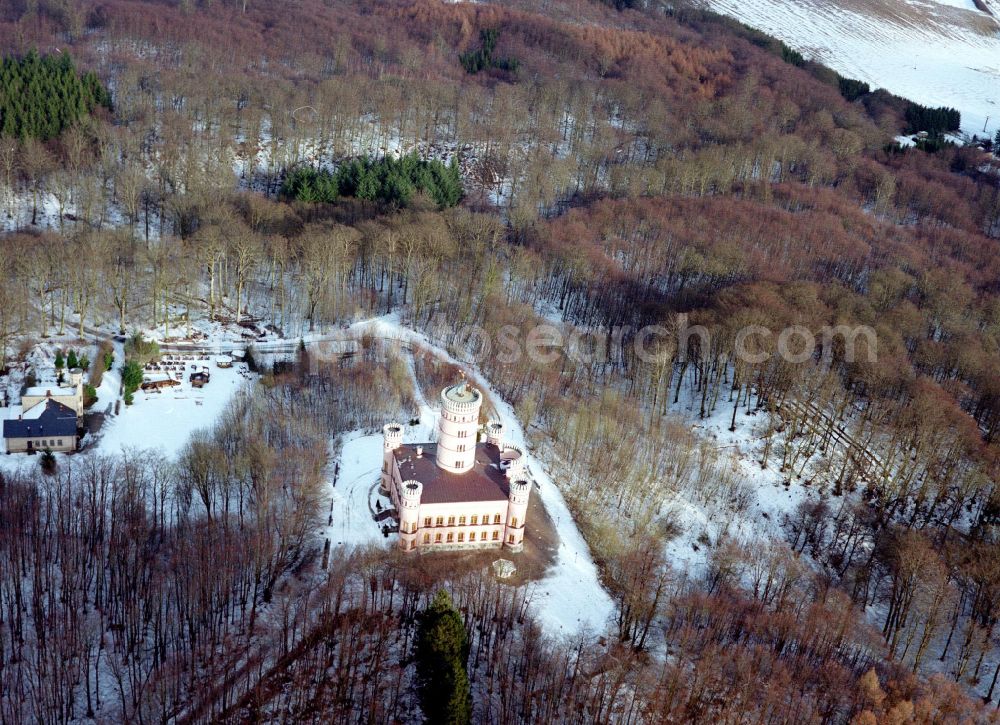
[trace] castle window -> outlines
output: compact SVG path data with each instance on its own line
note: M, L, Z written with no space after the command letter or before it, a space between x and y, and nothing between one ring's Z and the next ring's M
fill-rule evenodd
M457 451L460 452L464 452L466 447L465 446L464 444L458 444Z
M500 514L495 514L494 517L494 524L500 524L501 522L501 518Z
M455 468L462 468L464 464L463 465L463 461L460 460L456 461L456 463Z
M438 526L442 526L444 522L444 520L442 516L438 516L436 519L436 525Z
M459 525L465 525L466 523L466 517L464 516L460 516L459 519Z
M449 532L447 535L447 542L450 543L453 541L453 533Z
M428 528L431 524L431 518L429 517L425 517L424 520L424 526Z
M482 520L483 524L486 525L489 523L489 514L484 514Z
M516 517L513 517L511 521L511 526L516 528L518 524L518 521Z
M441 543L442 538L442 534L438 532L435 536L435 543Z
M425 533L423 537L423 543L425 544L429 544L430 542L430 535L429 533Z
M515 539L514 535L512 534L510 535L509 536L508 543L513 544Z
M471 518L471 525L477 525L478 523L478 515L473 515Z
M455 516L449 516L448 521L448 525L450 526L454 526L455 524Z
M458 542L464 542L465 536L464 532L460 532L458 535Z
M492 538L494 541L499 540L499 532L494 530Z
M487 539L487 532L482 530L480 538L483 542L484 541Z

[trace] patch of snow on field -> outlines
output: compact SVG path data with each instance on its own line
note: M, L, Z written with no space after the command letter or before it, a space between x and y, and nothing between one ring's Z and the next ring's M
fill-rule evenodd
M365 435L360 431L344 435L342 451L338 463L338 470L331 494L331 522L325 531L325 536L330 539L332 546L359 546L370 544L389 546L391 541L383 536L372 516L369 506L371 488L377 485L381 468L382 440L381 435Z
M975 11L977 10L975 3L971 0L932 0L929 2L920 3L913 0L906 0L911 4L935 4Z
M954 107L962 112L962 128L967 134L991 135L1000 127L1000 28L994 18L975 10L971 0L955 0L900 3L883 0L706 0L707 6L783 40L808 58L820 61L845 76L858 79L925 105Z
M103 453L118 453L126 449L157 449L171 457L176 456L187 442L194 431L212 427L235 394L246 394L245 387L249 376L243 363L228 369L211 368L211 382L201 389L192 388L187 379L191 363L186 363L189 369L185 371L182 385L155 393L136 392L133 406L121 406L119 414L108 419L100 434L97 447ZM199 370L203 362L198 361Z

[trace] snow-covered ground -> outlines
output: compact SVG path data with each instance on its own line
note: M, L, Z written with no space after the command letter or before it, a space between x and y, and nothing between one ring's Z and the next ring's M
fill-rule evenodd
M856 78L925 105L955 107L962 113L962 129L968 134L993 135L1000 126L1000 25L995 17L978 10L971 0L704 0L707 6L781 39L810 58L822 62L847 77Z
M719 454L720 476L726 475L731 483L729 497L713 496L710 505L690 499L683 491L664 502L664 512L680 529L680 534L667 544L668 559L674 567L696 577L704 574L712 550L725 538L746 546L786 540L786 532L782 530L783 523L805 500L817 500L820 495L817 488L807 487L790 475L779 471L774 451L767 468L761 468L763 436L768 424L767 414L762 412L747 416L742 407L737 414L737 430L731 432L732 406L722 401L706 419L699 418L700 402L685 385L678 405L672 407L671 412L685 418L695 433L710 442Z
M241 362L228 369L217 368L212 362L198 361L197 366L206 365L210 367L211 381L201 389L193 388L188 380L192 363L188 362L181 385L156 392L136 392L132 406L121 405L119 414L108 417L98 437L97 449L104 453L116 453L129 449L149 449L159 451L173 459L188 441L195 430L211 427L235 395L246 389L246 384L252 376Z
M560 491L538 460L532 457L522 429L513 411L475 367L454 358L423 335L401 325L394 315L353 326L352 332L370 331L376 335L423 347L451 363L460 364L473 382L483 388L493 402L505 427L505 436L513 443L529 451L529 474L536 484L533 495L539 496L558 532L559 544L556 560L540 581L532 584L531 607L547 632L556 635L571 635L584 630L602 632L614 611L614 605L600 582L597 567ZM359 431L344 437L338 478L332 493L332 524L326 532L333 544L360 545L376 543L389 546L393 540L384 538L371 516L370 493L378 478L382 453L382 435L368 435ZM422 401L419 425L406 427L405 439L412 442L432 440L437 413Z

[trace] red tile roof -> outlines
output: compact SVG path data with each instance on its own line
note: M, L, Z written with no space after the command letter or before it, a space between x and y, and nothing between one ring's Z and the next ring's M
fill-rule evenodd
M403 481L414 479L423 483L422 504L492 501L506 501L510 492L507 477L499 470L500 452L496 447L487 443L479 443L476 447L476 462L473 468L462 474L452 473L438 467L436 463L436 443L403 445L393 452ZM418 458L416 450L418 446L423 448L423 455Z

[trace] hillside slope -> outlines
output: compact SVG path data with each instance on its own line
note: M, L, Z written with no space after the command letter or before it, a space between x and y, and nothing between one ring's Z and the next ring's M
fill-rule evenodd
M963 131L983 135L984 125L991 136L1000 125L1000 33L995 2L981 4L994 14L978 9L972 0L727 0L706 0L706 6L780 38L809 58L820 61L848 77L857 78L926 105L957 107L962 113Z

